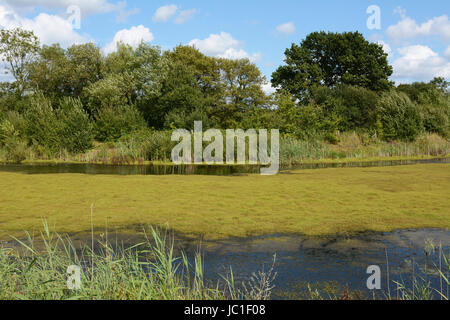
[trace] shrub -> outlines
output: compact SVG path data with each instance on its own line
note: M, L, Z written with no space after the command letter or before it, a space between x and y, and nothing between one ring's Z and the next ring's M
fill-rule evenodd
M423 120L423 124L426 131L432 133L436 133L444 137L450 137L450 105L430 105L428 104L419 106Z
M116 141L123 136L135 131L143 130L147 127L145 120L135 106L121 106L123 107L106 108L100 111L96 118L95 129L95 135L96 139L103 142L108 141Z
M59 134L61 146L71 153L81 153L86 151L92 146L93 130L93 126L87 114L84 110L80 100L71 98L65 98L61 101L59 109L56 110L56 116L59 123Z
M145 160L154 161L170 161L171 157L171 152L176 143L171 141L171 132L167 131L153 131L148 129L144 129L139 131L136 131L123 137L119 140L119 144L122 148L127 149L129 154L132 154L135 159L141 158Z
M16 137L8 137L4 142L5 160L17 163L19 163L26 159L27 150L28 150L26 142Z
M60 152L64 149L71 153L83 152L91 147L92 133L92 125L79 100L70 98L64 98L61 102L58 109L54 109L50 101L41 95L34 98L30 107L26 113L26 132L34 144L42 146L54 153Z
M375 92L364 88L353 86L342 85L335 88L331 89L321 87L316 89L313 95L313 98L315 102L322 105L327 112L332 112L338 115L341 119L339 126L339 130L344 131L354 130L360 128L370 129L375 127L376 117L376 107L378 96Z
M383 137L387 141L398 139L408 141L413 141L423 130L422 118L418 106L410 100L410 98L404 93L394 91L390 91L382 95L378 102L377 107L379 119L382 127Z
M3 114L0 118L0 146L8 138L24 138L25 134L25 120L22 115L14 111L8 111Z

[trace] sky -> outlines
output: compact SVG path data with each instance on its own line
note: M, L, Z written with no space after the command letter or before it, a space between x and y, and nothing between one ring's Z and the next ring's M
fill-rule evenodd
M179 44L193 45L207 55L234 59L248 58L258 66L269 82L264 90L271 92L270 80L272 72L283 63L285 50L293 43L299 43L310 33L316 31L342 32L347 31L360 31L369 41L380 43L389 55L389 61L395 70L391 79L399 84L417 81L428 81L437 76L450 79L450 22L449 17L450 1L440 0L419 1L415 0L400 1L386 0L345 0L341 1L327 0L225 0L193 0L189 1L131 0L124 1L104 0L0 0L0 28L20 27L34 31L43 44L60 43L63 47L86 42L93 42L100 46L105 54L116 50L116 42L121 41L137 47L141 40L168 50Z

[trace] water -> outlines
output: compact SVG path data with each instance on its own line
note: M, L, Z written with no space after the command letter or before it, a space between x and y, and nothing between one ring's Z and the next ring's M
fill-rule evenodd
M204 257L206 278L219 280L219 274L226 275L232 267L236 281L248 281L254 271L263 270L268 271L272 264L274 255L276 254L275 270L277 274L273 296L274 299L290 299L301 298L305 283L320 284L333 282L340 284L341 288L348 285L351 291L360 291L366 297L371 296L372 292L367 289L366 282L369 275L365 273L369 265L379 265L382 272L382 289L387 292L387 260L390 268L390 289L393 294L396 286L391 282L404 280L406 284L410 286L413 273L412 264L414 262L416 276L424 273L420 269L426 266L431 269L434 263L438 264L437 253L435 257L428 256L425 250L427 243L442 244L448 255L450 247L450 231L446 230L422 229L424 230L405 230L388 233L365 233L350 237L313 238L309 237L280 235L241 239L234 239L211 242L204 242L201 246ZM199 243L191 243L182 248L192 255L198 247ZM439 288L438 276L426 275L432 281L435 288ZM378 292L378 296L383 294Z
M196 253L200 251L203 257L205 279L215 286L219 281L223 283L223 276L229 275L231 266L236 284L248 283L253 273L263 270L268 272L273 264L274 255L276 255L274 270L277 274L272 295L272 299L301 299L307 297L305 289L307 284L311 284L313 288L321 288L325 285L332 285L336 287L336 293L340 295L346 286L352 292L358 292L361 298L372 298L374 293L377 298L384 298L389 289L392 297L396 297L396 286L393 281L403 282L407 287L411 288L413 273L418 280L421 276L431 282L433 288L440 289L439 277L435 272L431 273L425 272L425 268L430 271L439 265L438 250L431 254L430 245L441 246L448 257L450 248L450 230L422 229L418 230L401 230L387 233L367 232L352 236L310 237L295 235L277 235L210 241L186 238L181 235L174 234L175 256L180 256L181 251L185 252L192 264ZM366 273L367 266L378 265L381 269L382 290L371 291L367 289L366 282L370 275ZM113 245L118 244L127 248L146 240L139 235L110 234L108 239ZM90 235L70 237L77 248L83 244L90 246ZM387 266L389 266L389 288L387 274ZM448 289L444 282L444 293ZM5 245L11 246L12 242ZM435 293L434 298L439 298Z
M92 164L46 164L32 164L28 165L16 164L6 164L0 165L0 172L13 172L29 174L51 174L66 173L89 174L126 175L170 175L174 174L181 175L212 175L223 176L253 174L259 174L261 166L255 165L134 165L114 165ZM391 166L421 164L446 163L450 163L450 158L442 159L410 160L393 160L366 162L338 163L324 163L306 164L298 165L288 168L281 169L280 174L288 174L290 170L307 169L341 168L352 167L370 167Z

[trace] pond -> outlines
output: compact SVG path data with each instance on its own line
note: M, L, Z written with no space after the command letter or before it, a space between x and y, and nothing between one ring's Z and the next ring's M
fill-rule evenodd
M196 253L200 251L203 257L205 278L212 284L223 283L223 276L229 276L231 267L236 284L248 283L253 273L264 270L268 271L274 264L274 270L277 274L274 283L272 298L277 300L288 299L301 299L307 297L306 290L308 284L321 290L326 286L334 288L334 293L341 294L346 287L353 293L358 292L360 298L386 298L385 294L390 290L392 296L396 297L396 286L393 281L403 282L410 289L414 275L418 281L422 278L429 282L433 288L439 289L441 284L435 267L439 266L439 252L438 247L442 244L443 251L448 256L450 248L450 230L421 229L419 230L401 230L387 233L367 232L352 236L310 237L295 235L277 235L209 241L198 239L189 239L179 235L174 235L174 244L176 256L180 255L181 250L186 253L192 264ZM127 248L145 241L144 236L134 235L110 234L108 239L110 243ZM365 283L370 275L365 272L370 265L378 265L381 270L381 290L369 291ZM84 245L90 246L90 236L72 236L71 238L76 247ZM446 293L448 288L444 281L443 288ZM329 298L326 294L322 293L324 298ZM439 298L435 292L434 299ZM277 259L273 265L275 254ZM7 243L8 247L14 243ZM389 270L389 283L387 274Z
M0 165L0 172L16 172L28 174L49 174L66 173L89 174L124 175L209 175L223 176L253 174L259 174L261 166L255 165L114 165L92 164L72 164L66 163L50 164L46 163L44 164L4 164ZM420 164L450 163L450 158L443 158L441 159L405 160L391 160L364 162L334 163L311 163L298 165L287 168L281 169L280 174L289 173L290 170L307 169L341 168L352 167L369 167L392 166Z

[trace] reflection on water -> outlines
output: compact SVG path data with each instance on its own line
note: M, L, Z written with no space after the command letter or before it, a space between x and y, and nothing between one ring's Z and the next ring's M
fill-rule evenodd
M31 164L27 165L17 164L0 164L0 172L13 172L29 174L50 174L65 173L88 174L127 175L211 175L223 176L253 174L259 174L261 166L255 165L134 165L114 165L92 164L63 164L65 163L51 164L46 163L44 164ZM445 163L450 163L450 158L442 159L410 160L396 160L365 162L337 163L328 163L302 164L287 168L281 169L280 174L289 174L290 170L309 169L339 168L354 167L369 167L390 166L420 164Z

